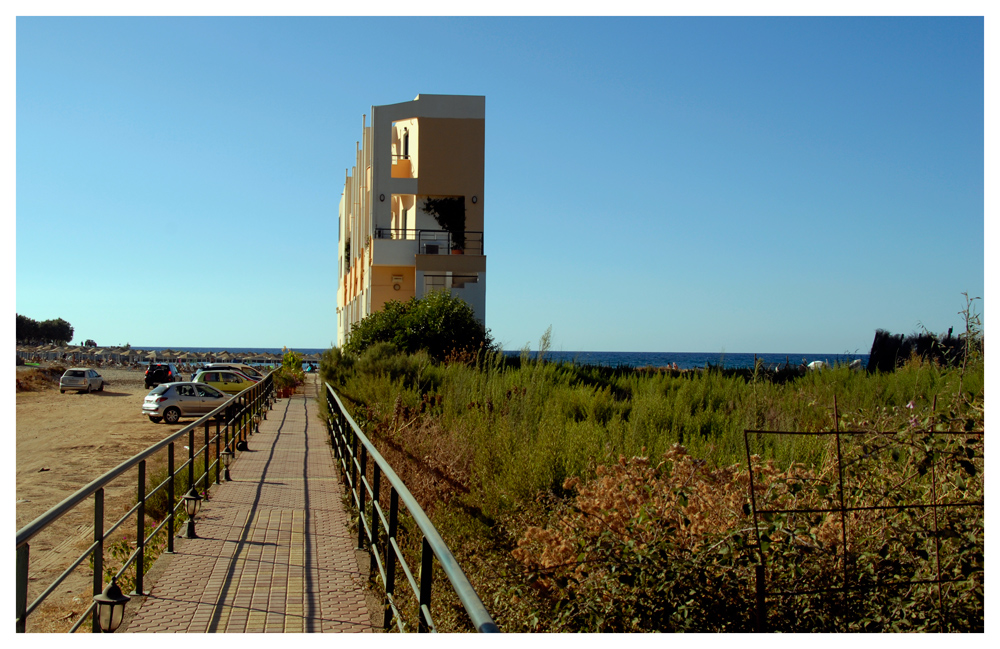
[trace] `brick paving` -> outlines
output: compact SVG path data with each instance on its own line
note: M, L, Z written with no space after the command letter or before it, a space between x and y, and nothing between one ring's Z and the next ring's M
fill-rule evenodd
M293 397L278 401L248 443L250 450L240 454L230 467L233 481L215 486L195 521L198 539L176 539L174 552L125 632L366 632L372 630L365 598L366 587L355 558L355 544L341 498L343 489L316 402L317 383L314 376Z

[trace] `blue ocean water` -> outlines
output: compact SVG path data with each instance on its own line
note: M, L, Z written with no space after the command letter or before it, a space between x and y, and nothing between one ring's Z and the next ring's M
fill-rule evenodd
M676 363L680 369L702 368L709 364L730 369L752 367L757 357L769 367L784 366L786 362L793 366L814 361L822 361L831 365L847 363L860 358L863 366L867 365L869 354L791 353L737 353L641 352L557 351L548 351L545 357L551 360L612 367L665 367ZM218 352L226 351L235 354L281 353L281 348L239 347L228 348L214 347L170 347L134 345L135 348L146 350L163 350L168 349L196 352ZM297 348L293 350L306 355L321 355L325 348ZM521 352L514 350L505 350L506 355L518 356ZM535 358L537 352L532 352L530 357Z
M764 353L760 354L744 353L636 352L548 351L544 357L551 360L612 367L626 366L631 367L666 367L676 363L679 369L703 368L708 365L730 369L741 368L753 368L756 359L761 359L769 368L782 367L787 363L794 366L815 361L822 361L830 365L844 364L860 358L863 367L867 365L869 354L790 353ZM507 355L518 356L520 351L505 351ZM537 352L532 352L530 357L535 358Z

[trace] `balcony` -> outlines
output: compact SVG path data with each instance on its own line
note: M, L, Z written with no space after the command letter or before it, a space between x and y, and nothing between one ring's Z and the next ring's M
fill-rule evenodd
M391 173L391 178L412 178L412 164L409 156L393 154L392 158Z
M438 255L461 254L482 256L484 252L484 239L482 231L464 231L464 244L461 237L457 237L452 233L444 230L377 228L375 232L375 239L383 239L416 242L416 254L429 255Z

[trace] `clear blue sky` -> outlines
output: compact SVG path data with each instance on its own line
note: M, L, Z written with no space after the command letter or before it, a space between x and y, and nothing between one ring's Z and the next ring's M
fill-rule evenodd
M506 348L519 348L552 326L554 350L867 353L876 327L902 333L958 327L963 290L980 297L984 290L984 20L980 18L18 18L16 22L16 312L39 320L61 317L75 325L75 342L91 337L101 345L328 347L336 338L337 206L369 106L412 100L418 93L486 95L486 181L487 325Z

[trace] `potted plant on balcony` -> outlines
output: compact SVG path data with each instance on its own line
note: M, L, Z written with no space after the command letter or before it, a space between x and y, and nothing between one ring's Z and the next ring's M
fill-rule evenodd
M465 245L465 226L466 218L464 197L444 197L442 198L426 198L424 202L423 211L433 216L440 227L450 234L452 254L463 254Z

